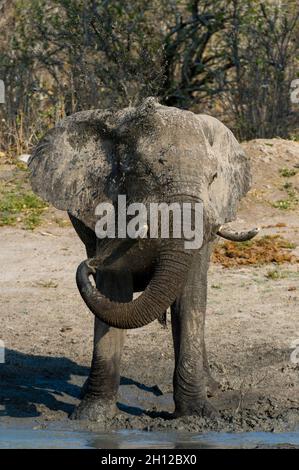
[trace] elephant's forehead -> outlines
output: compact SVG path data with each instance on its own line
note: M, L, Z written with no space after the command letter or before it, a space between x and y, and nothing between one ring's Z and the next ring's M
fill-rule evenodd
M180 163L187 166L189 160L194 169L196 165L209 167L216 158L215 152L209 142L209 136L203 121L199 119L194 113L177 109L160 106L155 117L154 126L140 136L136 143L136 155L152 159L152 161L158 160L166 165L169 163L176 165L179 171Z
M182 151L189 150L197 152L212 146L215 152L222 146L221 150L225 150L225 147L229 147L233 144L239 147L239 145L232 133L226 126L217 119L211 116L202 114L196 114L190 111L169 107L159 105L154 120L153 126L140 137L141 142L146 142L153 146L165 148L166 144L172 148L176 147Z

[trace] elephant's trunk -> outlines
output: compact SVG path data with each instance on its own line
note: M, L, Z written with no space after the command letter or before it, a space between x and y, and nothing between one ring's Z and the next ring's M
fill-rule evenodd
M163 249L160 254L153 277L144 292L136 299L128 303L120 303L111 301L99 292L89 281L89 276L94 273L94 269L88 265L88 260L81 263L78 268L76 278L78 288L82 297L86 304L95 316L110 326L122 329L129 329L141 327L151 322L160 317L175 300L183 287L192 259L191 253L187 251L182 247L180 249L169 246ZM177 245L177 240L173 245Z

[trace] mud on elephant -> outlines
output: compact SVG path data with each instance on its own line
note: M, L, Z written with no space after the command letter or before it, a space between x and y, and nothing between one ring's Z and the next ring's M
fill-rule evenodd
M139 107L126 109L116 112L93 110L77 113L64 119L40 141L29 162L33 189L42 197L59 209L67 211L78 235L85 245L88 259L80 264L77 270L77 284L83 300L95 316L94 347L90 373L81 403L74 413L74 417L95 420L114 413L120 377L120 362L126 329L140 327L162 317L170 306L171 313L175 360L173 384L176 415L211 415L216 412L207 399L217 386L210 374L204 339L204 329L207 294L207 275L212 245L217 235L233 240L240 241L252 238L258 230L239 233L232 232L221 226L234 219L238 203L250 187L249 161L230 130L215 118L161 105L152 98L148 98ZM95 212L99 203L107 202L116 206L119 195L125 195L128 203L141 202L147 205L151 203L190 203L193 210L196 203L203 205L203 237L201 246L195 250L186 248L184 237L166 239L158 237L100 239L95 234L96 218ZM143 293L133 300L133 292Z

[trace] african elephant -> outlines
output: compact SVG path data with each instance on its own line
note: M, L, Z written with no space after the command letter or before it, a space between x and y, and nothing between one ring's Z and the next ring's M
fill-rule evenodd
M254 229L248 232L233 233L220 226L234 219L238 202L247 192L250 186L250 174L249 161L231 131L215 118L161 105L154 98L147 98L140 106L127 108L117 112L94 110L79 112L64 119L39 142L29 162L33 190L60 210L67 210L78 235L85 245L88 259L79 265L76 278L79 291L86 304L95 316L94 347L91 369L82 400L73 416L79 418L97 420L114 413L120 375L120 362L126 329L140 327L162 317L170 306L171 312L175 362L173 384L176 416L197 414L211 416L216 412L207 399L207 391L213 392L216 384L210 374L204 340L204 330L207 290L207 274L212 244L217 235L233 240L248 240L258 232ZM115 205L119 194L126 195L128 202L159 203L189 203L193 206L197 201L203 205L203 236L201 246L193 250L185 248L184 237L169 239L158 237L99 239L95 232L96 217L95 210L99 203L108 202ZM142 292L140 296L133 300L133 292ZM93 276L96 281L96 288L91 281Z

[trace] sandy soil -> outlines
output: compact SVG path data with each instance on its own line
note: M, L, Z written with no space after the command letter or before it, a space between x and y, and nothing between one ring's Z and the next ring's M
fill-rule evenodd
M196 417L175 420L168 419L173 408L172 397L172 374L174 365L170 325L165 330L157 321L142 329L129 331L123 355L121 387L119 397L119 413L113 420L95 426L108 428L171 429L186 430L195 432L206 430L248 431L259 430L273 431L290 430L299 425L299 364L291 361L292 345L299 336L299 276L298 263L278 265L270 264L260 266L244 266L228 269L213 263L210 270L206 339L212 371L223 387L218 396L211 399L220 412L219 419L211 421ZM16 228L1 228L0 261L1 265L0 292L1 339L5 344L5 363L0 365L0 421L10 423L21 419L36 422L36 426L46 426L48 421L65 420L79 401L80 388L87 376L91 358L93 319L76 290L74 275L77 265L85 256L83 246L70 227L61 228L54 224L46 223L41 227L30 232ZM279 234L299 245L299 229L298 210L283 211L273 207L266 201L283 198L282 179L277 170L284 166L292 167L299 162L299 144L288 142L288 151L271 153L272 148L259 140L256 144L246 144L252 154L255 177L253 189L241 206L236 226L262 225L262 234ZM278 277L268 276L274 270L278 271ZM292 251L299 257L298 247ZM265 176L261 181L261 170Z

